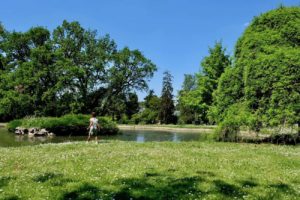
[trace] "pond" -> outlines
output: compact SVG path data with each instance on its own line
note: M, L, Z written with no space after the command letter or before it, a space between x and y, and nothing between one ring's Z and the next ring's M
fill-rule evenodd
M170 141L174 142L189 141L205 141L211 139L211 133L180 132L172 131L173 132L162 131L136 130L122 130L121 134L113 136L100 136L100 140L110 140L131 141L135 141L140 143L154 141ZM0 147L8 147L19 146L40 144L47 143L57 143L79 141L85 141L87 138L87 136L66 136L44 137L32 137L17 135L10 133L4 128L0 128Z

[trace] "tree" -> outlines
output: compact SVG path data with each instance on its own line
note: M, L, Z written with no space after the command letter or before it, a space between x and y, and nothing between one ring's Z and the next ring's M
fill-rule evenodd
M198 90L201 95L202 103L201 101L203 117L202 115L202 121L206 123L210 121L212 123L216 122L210 113L209 109L212 109L213 101L213 94L216 89L217 89L219 81L220 76L223 74L227 67L231 65L230 57L226 53L226 49L223 47L221 42L216 42L214 48L209 48L209 55L203 59L202 63L201 63L203 70L203 76L200 75L199 84Z
M126 100L126 110L125 112L129 120L130 119L131 119L133 115L139 112L139 106L138 97L136 93L129 93Z
M279 8L268 12L254 18L250 25L245 31L236 44L235 55L235 64L233 68L226 70L220 79L217 92L215 94L215 107L216 115L220 116L218 121L230 118L237 113L231 112L238 105L243 105L248 113L246 118L240 122L239 126L248 126L255 131L259 131L261 127L272 126L292 126L296 123L300 124L300 109L299 105L300 99L300 53L300 7L292 7L288 8L282 6Z
M48 45L49 39L49 31L41 27L35 27L24 33L15 32L11 33L6 33L6 39L2 46L2 49L5 61L5 71L1 77L3 85L1 85L2 93L2 98L0 102L2 108L0 112L0 116L3 115L4 119L10 119L14 117L20 117L26 115L33 114L33 112L41 108L44 102L42 100L42 93L47 91L49 88L44 85L48 75L52 72L50 61L52 58L45 51L51 52L51 46Z
M203 74L203 75L208 77L213 83L213 89L216 89L218 81L218 80L227 67L231 65L230 57L226 54L226 50L223 46L221 42L216 42L213 48L209 48L209 56L207 56L203 59L201 63Z
M184 76L184 81L181 89L178 94L178 100L177 109L178 109L180 113L179 118L179 123L188 124L195 123L195 122L197 118L197 111L196 107L191 105L190 102L191 92L195 90L197 87L197 79L196 75L186 74Z
M56 47L56 52L60 60L58 68L59 72L64 75L59 80L62 94L68 96L71 92L73 99L71 100L77 103L75 104L69 104L76 107L70 108L76 112L83 112L89 110L85 105L90 100L88 95L98 89L103 83L107 81L107 75L106 68L108 68L112 58L113 54L117 52L116 45L107 35L98 39L96 31L86 30L77 22L71 22L63 21L62 25L57 27L53 32L53 40Z
M150 90L148 94L144 99L144 102L141 103L141 111L133 115L132 119L134 123L139 124L137 123L148 124L153 124L158 123L161 104L160 98L156 95L155 94L153 90Z
M209 122L209 121L213 123L214 121L209 112L209 110L213 103L213 92L217 89L219 78L226 68L231 65L230 59L228 55L226 55L226 49L222 46L221 42L217 42L213 48L209 48L209 55L204 58L201 63L202 67L202 71L193 76L186 76L182 89L179 93L179 98L180 119L182 123L200 123L205 124Z
M182 91L187 91L185 92L191 91L195 89L196 89L197 85L197 79L196 75L186 74L184 76L184 81L182 87Z
M175 118L174 114L175 108L173 98L173 91L172 80L173 78L169 71L165 71L164 74L163 81L163 85L161 99L161 105L160 109L159 118L162 124L168 124L173 123L175 122Z
M125 114L125 105L121 112L117 106L121 101L124 106L127 97L134 98L130 93L135 90L144 90L148 87L147 82L153 75L157 67L138 50L131 50L127 47L119 51L114 41L107 35L99 37L96 31L88 30L84 29L78 22L71 22L63 21L62 25L57 27L52 34L45 27L34 27L25 32L7 32L1 24L0 29L0 119L6 120L23 117L27 115L35 115L58 116L68 113L90 113L92 110L97 111L103 115L108 114L113 110L119 114Z
M237 67L243 70L244 95L243 100L247 101L252 111L262 123L274 126L299 122L300 110L295 107L295 103L300 102L300 59L299 55L300 49L300 7L290 8L281 7L281 8L268 12L253 20L252 24L248 27L244 34L239 40L236 47L236 57Z

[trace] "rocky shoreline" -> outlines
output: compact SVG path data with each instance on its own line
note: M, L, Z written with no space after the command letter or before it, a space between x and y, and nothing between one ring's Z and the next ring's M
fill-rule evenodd
M48 136L55 136L55 134L54 133L47 130L43 128L42 129L36 128L30 128L16 127L15 132L15 134L20 135L28 135L30 137Z

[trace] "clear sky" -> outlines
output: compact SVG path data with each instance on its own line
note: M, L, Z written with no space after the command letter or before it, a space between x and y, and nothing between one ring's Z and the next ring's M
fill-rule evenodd
M281 4L288 6L300 6L300 0L203 0L46 0L4 0L0 2L0 20L7 30L26 31L31 27L39 25L47 27L51 30L62 23L64 19L70 21L75 20L80 22L83 27L97 30L100 35L108 33L116 42L119 48L127 46L132 49L139 49L158 66L158 70L149 84L150 89L154 89L157 94L161 94L162 74L165 70L169 70L174 77L174 94L176 95L181 86L185 74L198 72L200 68L200 62L208 53L208 47L213 46L215 42L221 40L227 49L229 54L232 54L235 43L253 17L272 9L276 8ZM144 97L146 93L139 93L140 98Z

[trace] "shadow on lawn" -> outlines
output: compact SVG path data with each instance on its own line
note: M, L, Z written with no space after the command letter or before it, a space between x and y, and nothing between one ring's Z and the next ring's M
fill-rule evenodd
M202 171L197 173L202 175L198 175L180 178L175 178L171 175L164 175L154 172L148 172L139 178L130 178L120 179L112 184L118 188L118 190L110 191L102 189L92 184L84 183L75 189L62 194L61 199L113 199L117 200L138 199L191 199L205 197L208 195L217 195L224 199L231 199L235 197L240 199L246 194L239 185L237 186L218 179L213 180L209 180L208 177L215 176L214 173ZM208 183L212 185L212 189L206 190L201 188L201 183L205 184Z
M8 185L8 183L13 179L9 176L2 176L4 177L0 177L0 189L3 187Z
M62 186L70 182L76 182L73 180L68 178L64 178L63 174L57 173L48 172L39 175L33 178L33 182L34 181L38 183L44 183L46 182L53 186Z
M196 171L196 175L177 178L175 174L176 170L168 170L164 173L158 173L153 170L150 170L143 175L137 178L127 178L119 179L110 185L103 185L103 187L89 183L72 180L64 177L63 174L47 172L47 173L41 174L33 178L33 181L60 187L71 182L79 186L67 191L61 191L60 198L62 200L69 199L67 200L112 199L118 200L137 199L139 200L144 199L201 199L207 197L215 199L242 199L248 195L255 198L264 199L273 199L280 198L283 196L292 197L297 195L297 192L292 189L289 185L282 183L278 183L266 185L261 185L251 178L243 180L238 180L233 183L226 182L218 177L215 173L207 171ZM256 196L251 190L257 187L262 187L266 189L266 193ZM0 185L6 185L10 178L2 178L0 181ZM11 199L17 199L13 195Z
M16 179L16 178L8 176L2 176L4 177L0 177L0 188L2 192L3 189L2 188L6 187L9 183L10 182ZM10 196L3 198L6 200L19 200L20 198L16 195L10 195ZM0 193L1 195L1 191Z

